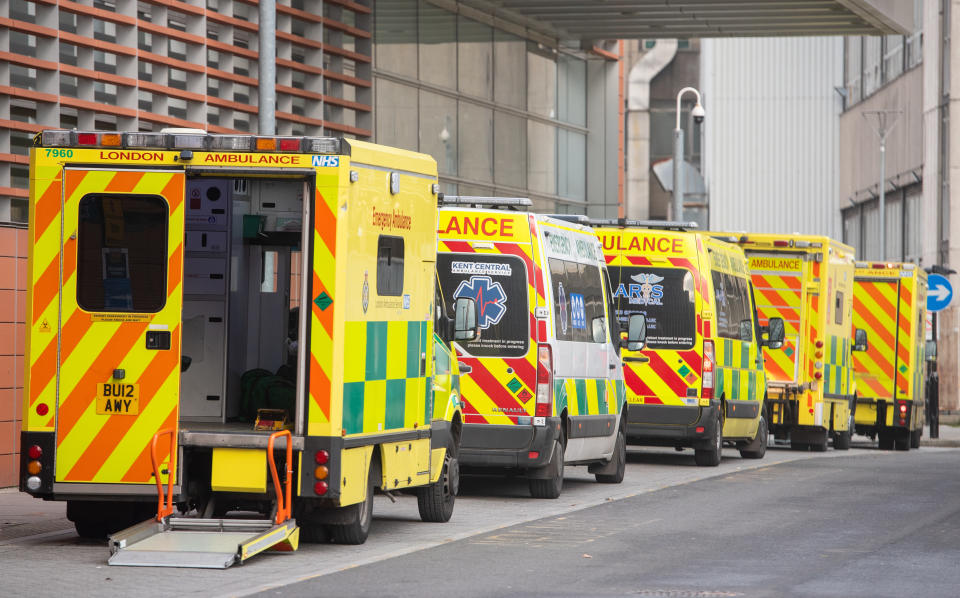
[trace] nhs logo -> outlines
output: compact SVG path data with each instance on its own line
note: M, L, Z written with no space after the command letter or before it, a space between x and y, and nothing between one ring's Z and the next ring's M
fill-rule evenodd
M340 156L322 155L314 155L312 158L312 163L313 167L339 167L339 160Z

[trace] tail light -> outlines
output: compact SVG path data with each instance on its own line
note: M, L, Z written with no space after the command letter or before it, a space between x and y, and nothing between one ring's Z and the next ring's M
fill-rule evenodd
M324 465L328 463L330 455L328 451L323 449L319 449L315 454L315 463L318 465Z
M317 481L314 486L314 492L318 495L322 495L326 494L329 488L328 483L324 481Z
M714 384L714 366L715 362L713 341L705 340L703 344L702 377L702 398L713 398Z
M898 402L899 424L904 425L907 423L908 409L907 403L903 402Z
M42 448L38 445L31 445L28 450L28 455L30 459L35 460L39 460L43 453Z
M552 363L552 351L549 345L538 345L537 383L535 413L535 417L547 417L552 415L553 370Z

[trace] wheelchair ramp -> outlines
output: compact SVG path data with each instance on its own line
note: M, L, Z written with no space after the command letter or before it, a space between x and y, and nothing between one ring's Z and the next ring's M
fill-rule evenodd
M267 549L282 551L294 551L298 548L299 530L293 519L278 525L269 520L175 518L170 517L161 522L150 520L122 531L110 537L111 556L108 561L108 565L131 566L205 568L223 569L244 561Z

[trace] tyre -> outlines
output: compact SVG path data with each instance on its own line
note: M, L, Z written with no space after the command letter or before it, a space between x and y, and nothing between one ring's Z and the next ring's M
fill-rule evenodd
M791 450L796 451L802 451L800 452L806 451L811 447L806 443L800 442L795 440L791 438L791 442L790 446Z
M910 447L914 449L919 449L922 435L922 428L912 431L910 437Z
M911 446L911 435L909 431L905 430L900 430L898 434L896 435L894 441L896 451L908 451Z
M617 438L615 445L613 459L616 463L616 472L613 474L595 474L596 482L610 484L618 484L622 482L625 476L626 458L626 447L625 422L621 422Z
M328 530L334 543L340 544L353 545L363 544L367 539L372 521L373 501L373 493L374 489L372 476L368 474L367 492L364 500L359 503L342 508L352 511L348 515L352 521L346 524L337 524L328 526Z
M892 431L886 430L881 430L878 434L878 445L880 450L893 450L894 446L894 437Z
M828 435L825 429L822 434L822 437L813 442L809 444L811 452L825 452L827 449L828 439Z
M740 450L741 457L747 459L762 459L765 455L768 444L768 430L765 418L761 417L758 427L757 435L750 443Z
M564 470L564 447L560 439L557 439L554 444L553 454L548 466L551 476L546 479L529 479L529 489L531 494L534 498L555 499L559 497L562 491Z
M421 520L425 522L448 522L452 515L456 496L459 490L459 463L454 449L447 449L440 478L435 483L417 489L418 508Z
M326 527L322 524L306 521L302 521L298 520L297 523L300 529L300 541L304 543L317 544L327 543L331 539Z
M104 522L94 518L82 518L74 522L75 528L78 536L85 539L100 540L105 540L108 534L106 526Z
M722 447L722 429L723 421L721 416L718 412L716 424L716 433L711 446L709 449L695 449L695 463L699 466L717 466L721 463Z

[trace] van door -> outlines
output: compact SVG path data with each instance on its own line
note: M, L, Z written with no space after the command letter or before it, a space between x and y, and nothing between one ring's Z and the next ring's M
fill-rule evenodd
M181 344L182 275L184 224L183 207L185 176L183 171L70 169L64 171L61 286L62 302L58 327L59 337L56 482L147 484L153 482L150 449L151 440L161 428L177 429ZM169 470L168 440L162 440L158 456Z
M749 253L748 258L758 320L761 326L766 326L770 317L781 317L785 322L785 341L781 350L763 349L763 361L768 379L777 382L796 382L799 378L800 369L798 357L800 349L800 328L803 305L805 270L809 265L802 255Z

